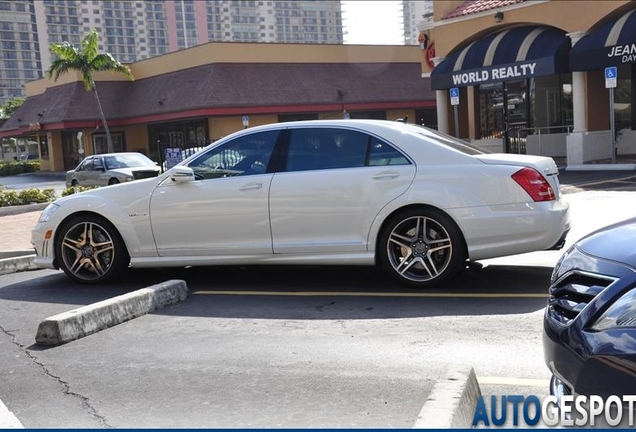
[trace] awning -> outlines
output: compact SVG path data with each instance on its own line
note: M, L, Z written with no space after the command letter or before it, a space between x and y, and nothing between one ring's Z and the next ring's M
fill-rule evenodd
M570 53L570 63L572 71L582 71L632 63L636 63L636 9L632 9L614 19L608 21L576 42Z
M522 79L538 76L551 75L568 72L568 56L570 48L570 38L562 31L553 27L539 26L523 26L496 32L479 39L462 49L454 51L431 72L431 84L434 91L453 87L472 86L487 83Z

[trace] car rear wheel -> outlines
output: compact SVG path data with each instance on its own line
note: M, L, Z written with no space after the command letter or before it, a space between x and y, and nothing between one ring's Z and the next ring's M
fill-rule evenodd
M400 281L414 286L425 287L440 283L457 273L466 259L465 247L463 237L458 227L449 217L440 211L428 208L413 208L400 213L390 219L381 234L378 253L380 262L383 266L392 276Z
M71 185L73 187L77 187L79 184L77 180L72 180Z
M130 259L123 240L115 228L105 220L93 215L82 215L71 219L64 224L59 231L60 235L57 239L56 252L58 262L63 271L72 279L81 283L92 284L104 282L118 278L128 266Z

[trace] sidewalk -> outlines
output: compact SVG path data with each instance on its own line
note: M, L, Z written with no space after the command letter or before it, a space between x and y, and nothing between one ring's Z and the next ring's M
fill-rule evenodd
M7 252L34 250L30 242L31 236L31 230L36 223L41 213L41 209L24 213L11 215L7 215L0 217L0 252Z

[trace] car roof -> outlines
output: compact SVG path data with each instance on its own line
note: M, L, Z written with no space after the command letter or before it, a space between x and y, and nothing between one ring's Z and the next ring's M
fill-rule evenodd
M412 128L418 125L405 123L399 121L364 119L336 119L334 120L304 120L298 121L273 123L251 127L234 132L220 139L219 141L252 133L279 130L312 127L332 127L358 129L362 129L368 132L375 132L377 133L391 131L402 131L405 129Z

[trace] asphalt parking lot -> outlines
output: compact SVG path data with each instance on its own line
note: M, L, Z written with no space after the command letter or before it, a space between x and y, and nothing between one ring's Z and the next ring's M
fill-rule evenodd
M375 269L350 267L249 267L131 270L123 283L94 287L73 284L60 272L41 270L0 276L0 368L3 378L0 399L25 427L398 427L413 427L428 396L449 365L474 367L483 395L510 394L547 396L548 373L542 359L541 322L549 273L561 252L547 251L487 261L483 269L468 272L437 290L415 291L399 287ZM58 347L40 348L33 343L39 322L49 316L169 279L182 279L188 282L190 294L185 301ZM636 201L636 174L628 172L605 175L566 173L560 178L575 221L568 244L597 227L632 216Z

